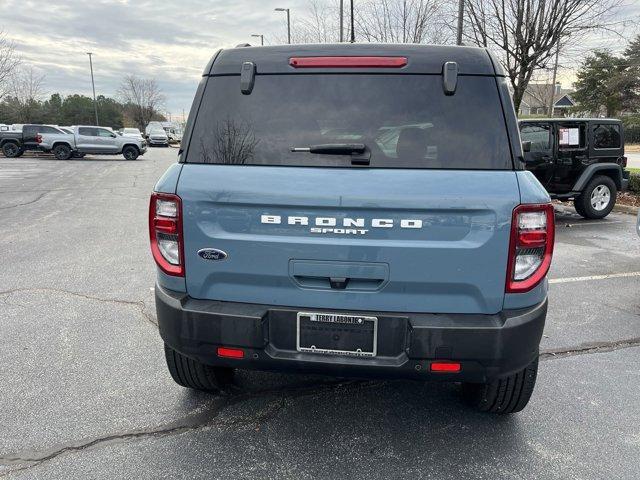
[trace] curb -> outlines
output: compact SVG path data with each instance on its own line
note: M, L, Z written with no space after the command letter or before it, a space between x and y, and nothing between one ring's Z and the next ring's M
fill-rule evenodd
M616 204L613 208L613 211L634 215L638 215L639 210L640 212L640 207L623 205Z

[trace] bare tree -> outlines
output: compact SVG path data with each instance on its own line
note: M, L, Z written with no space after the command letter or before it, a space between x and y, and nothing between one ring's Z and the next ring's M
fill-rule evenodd
M309 0L309 3L306 15L302 17L296 25L294 39L296 39L301 43L327 43L336 42L339 37L339 8L335 2L331 4L321 0Z
M447 43L452 37L451 21L452 15L450 2L439 0L357 0L354 19L358 41L386 43ZM339 12L339 0L308 0L307 8L292 17L292 43L329 43L336 42L340 39ZM344 12L345 20L344 38L350 38L349 10L345 2ZM276 37L277 43L284 43L286 38Z
M255 152L255 148L259 142L255 137L252 127L248 124L243 122L238 122L228 117L225 121L218 122L209 146L205 142L203 138L200 139L201 157L201 163L244 164L252 159Z
M139 78L134 75L128 75L124 79L117 93L118 96L123 103L133 109L132 116L139 129L143 131L148 123L157 115L158 111L165 102L165 97L162 92L155 79L147 79Z
M529 82L536 69L545 68L555 55L558 44L572 43L594 30L610 29L614 25L613 16L621 5L621 0L467 0L466 5L467 18L470 28L466 29L466 40L481 46L500 51L502 62L510 79L513 92L514 104L517 112Z
M0 99L1 99L8 94L12 84L12 78L21 62L21 58L17 55L14 44L8 39L4 33L0 32Z
M14 111L14 117L18 123L32 123L39 113L40 107L40 101L44 93L44 75L38 74L33 67L22 67L14 69L9 78L9 83L6 95L8 101Z
M331 43L339 41L339 0L308 0L306 8L292 12L291 25L291 37L292 43L300 44L315 43ZM282 44L286 43L287 39L286 34L274 35L272 40L276 43Z
M368 0L359 3L355 18L357 36L369 42L392 43L444 43L450 40L451 34L451 21L448 2L440 0Z

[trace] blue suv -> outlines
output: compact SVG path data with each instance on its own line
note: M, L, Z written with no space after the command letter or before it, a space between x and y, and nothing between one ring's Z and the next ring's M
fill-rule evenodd
M537 371L539 349L547 308L547 275L554 245L554 215L548 194L532 174L524 169L523 150L504 71L487 50L468 47L342 44L236 48L217 52L204 71L191 109L177 164L171 166L157 183L150 202L149 223L152 253L157 265L156 306L170 374L181 386L208 391L224 390L237 368L364 377L394 377L461 382L463 396L482 412L511 413L523 409L533 392Z

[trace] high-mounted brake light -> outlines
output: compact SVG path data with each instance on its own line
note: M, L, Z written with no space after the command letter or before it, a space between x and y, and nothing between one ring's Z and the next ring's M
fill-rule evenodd
M297 68L401 68L407 65L408 61L406 57L361 56L324 56L320 57L290 57L289 62L290 66Z
M158 266L164 273L174 276L184 276L184 251L183 247L181 199L176 195L153 192L151 196L149 210L149 230L152 254Z
M535 205L520 205L513 210L506 287L506 293L521 293L531 290L542 281L548 272L553 254L555 229L553 205L549 204L537 204Z

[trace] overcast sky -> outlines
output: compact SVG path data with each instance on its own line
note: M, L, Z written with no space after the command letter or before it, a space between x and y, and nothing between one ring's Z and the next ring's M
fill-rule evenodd
M52 1L18 0L0 0L0 27L16 44L26 63L33 65L46 76L45 87L47 94L58 92L63 94L78 93L91 94L91 88L87 52L94 52L94 68L97 94L114 96L124 74L156 78L167 97L166 110L174 115L181 115L183 109L188 111L201 72L215 50L222 47L231 47L243 42L260 43L251 34L265 34L266 43L272 43L286 36L286 15L272 10L276 7L291 7L293 28L297 12L306 12L309 0L91 0L56 0ZM620 13L621 18L635 19L626 31L630 36L636 33L640 18L640 1L635 0ZM620 50L626 43L618 38L609 40L598 37L593 39L593 44ZM565 81L570 82L571 72L564 72Z

